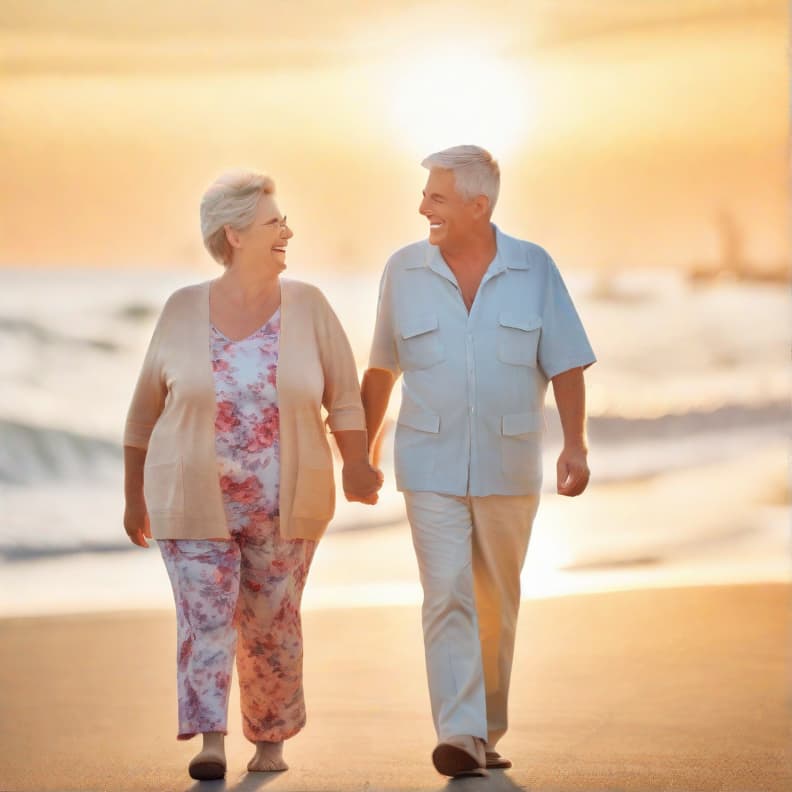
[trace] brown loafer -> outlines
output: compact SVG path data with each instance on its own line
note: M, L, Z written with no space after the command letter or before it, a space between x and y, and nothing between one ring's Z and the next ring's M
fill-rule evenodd
M226 767L225 763L214 760L201 760L190 763L188 770L190 777L196 780L216 780L224 778L226 771Z
M485 755L486 757L486 769L508 769L513 766L511 761L504 757L496 751L486 751Z
M432 760L436 769L440 774L453 777L476 776L480 777L488 775L485 765L486 760L484 754L483 743L480 739L468 736L454 736L438 744L432 754Z

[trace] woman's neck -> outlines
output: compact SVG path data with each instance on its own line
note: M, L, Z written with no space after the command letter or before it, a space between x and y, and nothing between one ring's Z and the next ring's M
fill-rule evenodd
M263 271L259 268L244 267L241 262L230 265L218 280L226 294L239 303L258 302L264 297L273 294L279 287L279 273Z

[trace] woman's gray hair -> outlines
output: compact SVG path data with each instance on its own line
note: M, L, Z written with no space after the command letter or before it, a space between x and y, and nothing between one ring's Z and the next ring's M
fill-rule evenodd
M226 235L225 225L237 230L242 230L250 226L254 220L260 196L273 194L275 190L274 182L270 177L256 172L244 170L234 170L221 174L207 189L201 201L200 208L201 229L204 245L209 253L217 262L227 266L230 262L232 251Z
M490 213L494 208L498 198L500 182L500 170L497 162L487 150L474 145L460 145L429 155L420 164L427 169L438 168L454 171L456 189L465 200L471 200L480 195L488 197Z

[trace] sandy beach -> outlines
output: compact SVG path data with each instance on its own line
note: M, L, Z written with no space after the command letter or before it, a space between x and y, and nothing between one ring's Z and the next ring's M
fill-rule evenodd
M7 619L0 622L0 685L3 704L0 787L5 790L253 790L266 786L273 790L440 790L448 786L428 762L434 739L426 690L418 610L416 606L307 611L304 617L308 727L286 745L290 771L270 778L244 772L251 748L241 735L236 694L231 698L226 782L192 783L185 768L198 743L175 741L174 618L170 612L127 612ZM514 760L514 770L493 772L490 779L452 782L452 789L609 790L716 790L780 792L792 786L792 748L789 703L789 585L766 584L637 590L524 601L518 637L509 732L500 747Z
M634 480L594 483L585 498L569 500L547 493L536 522L525 570L511 703L511 728L501 746L516 766L485 781L448 782L434 771L428 758L435 743L425 679L416 563L406 522L327 533L318 550L304 600L308 727L286 746L290 771L270 778L244 772L252 747L242 738L237 693L231 694L226 782L194 784L185 769L199 742L176 742L175 625L167 579L157 550L76 555L10 563L3 568L3 617L0 621L0 790L256 790L416 790L467 789L552 791L663 790L770 792L792 789L792 752L789 539L783 448L776 442L750 454Z

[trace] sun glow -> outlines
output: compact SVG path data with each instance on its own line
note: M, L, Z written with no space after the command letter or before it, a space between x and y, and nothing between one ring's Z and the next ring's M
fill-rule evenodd
M519 146L527 134L534 97L533 86L525 70L494 55L483 54L474 48L458 48L407 54L391 66L387 81L388 110L396 138L416 153L423 154L461 143L474 143L490 149L495 156L501 156Z

